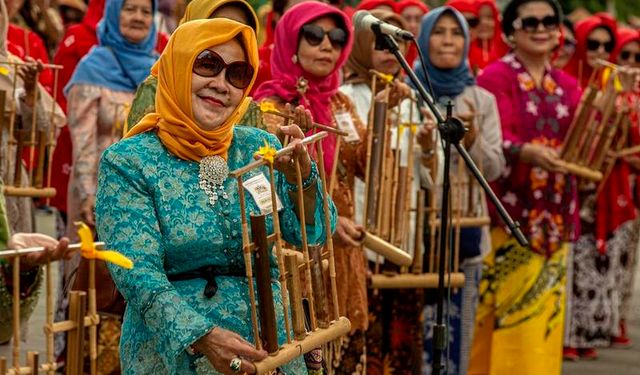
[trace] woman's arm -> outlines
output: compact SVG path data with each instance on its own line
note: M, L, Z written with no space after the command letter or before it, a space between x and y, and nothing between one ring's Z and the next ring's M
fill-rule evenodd
M473 159L477 161L481 161L485 178L490 182L499 178L502 174L506 165L502 145L502 134L500 120L496 103L494 98L491 94L480 97L480 102L476 104L479 111L479 117L478 132L474 143L470 148L469 152Z
M114 266L109 266L114 281L128 303L127 309L134 311L141 316L147 327L156 337L158 351L165 360L166 368L173 368L177 356L213 328L214 323L193 309L187 302L183 300L168 280L164 267L165 250L158 220L155 213L153 198L142 175L142 166L136 165L116 151L108 149L103 156L100 166L96 211L98 237L107 243L107 247L119 251L134 262L134 269L127 270Z

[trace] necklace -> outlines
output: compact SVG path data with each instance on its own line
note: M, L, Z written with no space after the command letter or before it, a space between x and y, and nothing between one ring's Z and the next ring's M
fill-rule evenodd
M215 155L202 158L199 165L199 186L208 196L210 205L215 205L220 196L224 199L229 199L223 185L228 175L229 171L226 161L220 156Z

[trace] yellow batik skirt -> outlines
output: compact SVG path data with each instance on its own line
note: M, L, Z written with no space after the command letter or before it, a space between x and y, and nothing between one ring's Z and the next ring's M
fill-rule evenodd
M484 260L482 278L479 291L480 297L476 318L475 332L468 375L560 375L562 363L563 329L565 302L565 281L568 244L564 245L550 257L545 257L519 245L513 237L509 237L502 229L494 229L492 233L493 250Z

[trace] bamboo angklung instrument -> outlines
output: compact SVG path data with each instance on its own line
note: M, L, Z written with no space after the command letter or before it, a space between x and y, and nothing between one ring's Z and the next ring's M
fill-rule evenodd
M85 329L89 328L90 374L97 375L97 326L100 320L96 310L95 275L95 259L108 259L109 255L114 256L115 252L106 252L104 256L98 249L104 247L104 243L92 241L90 232L78 230L82 243L68 245L70 250L80 250L83 257L88 258L90 263L89 286L88 294L83 291L72 291L70 297L69 318L64 321L54 322L54 293L51 261L45 264L46 276L46 323L43 328L46 338L46 362L39 365L37 353L29 353L28 366L20 366L20 257L29 254L46 251L44 247L37 247L13 250L0 250L0 259L7 258L11 259L12 265L13 291L13 302L12 311L13 317L12 330L13 334L12 347L12 368L1 371L0 375L9 374L34 374L38 372L45 372L51 375L55 373L57 366L54 355L54 334L68 332L67 358L65 368L66 375L83 374L83 359L85 355ZM6 366L6 360L0 357L0 370L3 362ZM121 260L126 258L119 256Z
M256 348L266 348L270 355L266 359L254 363L258 374L265 374L308 352L347 334L350 330L350 323L347 318L339 316L332 239L332 233L326 230L325 254L320 247L308 243L306 227L302 178L299 161L295 159L298 213L300 224L302 265L297 254L282 249L277 208L277 200L273 160L279 156L289 154L294 150L289 145L279 150L265 150L271 154L229 173L238 181L238 189L241 209L244 257L248 284L252 323ZM271 188L271 214L274 234L267 233L253 223L257 216L252 216L253 242L250 241L250 233L247 217L244 188L242 183L244 175L266 165L270 171L268 177ZM259 277L256 281L259 293L257 302L252 280L254 275L252 257L259 248L268 250L255 261L256 275L269 274L268 261L271 248L270 241L275 243L276 250L275 254L280 274L281 291L280 296L283 309L286 335L286 342L281 346L277 339L277 323L271 279ZM318 167L321 182L318 186L321 191L325 225L330 225L329 199L326 182L322 151L319 142L328 134L323 131L301 140L305 146L316 146ZM322 264L328 260L331 299L334 308L330 311ZM309 328L305 327L305 315L302 301L303 297L308 297L311 323ZM259 304L261 311L259 321L257 310ZM304 284L300 276L301 270L304 274ZM274 317L265 320L264 315ZM269 335L259 335L268 331ZM264 313L262 309L271 309Z
M561 160L560 165L570 173L587 180L597 182L602 181L607 168L605 166L605 158L611 149L616 135L624 123L625 118L628 117L628 110L618 108L618 99L625 90L620 81L632 73L623 68L607 62L600 61L598 67L591 78L588 87L583 95L562 147L560 155Z
M389 213L391 209L390 199L383 200L389 194L387 184L383 182L384 175L388 170L385 155L386 147L390 143L388 139L389 131L387 124L388 97L385 101L374 100L378 81L388 85L390 82L386 76L372 70L372 97L373 109L370 113L368 125L367 154L367 161L365 173L365 187L364 222L365 232L362 240L365 247L395 264L402 266L409 266L412 262L411 256L401 249L389 242L390 238L384 236L385 228L381 227L382 217L387 215L382 215L383 205L387 205L388 210L383 212Z
M8 132L8 149L9 155L1 155L14 162L13 180L5 182L3 193L7 196L41 198L50 198L56 195L56 190L50 186L51 178L52 157L55 146L56 131L54 122L58 76L61 65L43 64L44 69L52 69L54 73L54 91L50 116L45 128L38 126L38 110L33 110L30 124L16 125L16 109L15 96L18 75L17 70L19 66L29 65L31 63L8 61L1 61L0 65L10 65L14 71L12 83L12 93L10 97L5 93L5 99L10 100L10 106ZM22 159L25 150L28 150L26 182L23 180ZM40 86L37 84L34 95L35 106L39 102ZM5 122L5 106L0 107L0 115ZM36 73L36 82L40 73Z

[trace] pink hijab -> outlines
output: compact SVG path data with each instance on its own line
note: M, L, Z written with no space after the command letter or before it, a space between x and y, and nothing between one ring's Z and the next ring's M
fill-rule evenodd
M331 97L337 93L340 83L340 71L350 54L353 41L353 33L351 20L340 10L327 4L314 1L300 3L290 8L278 22L275 31L275 40L271 58L271 71L272 79L264 82L258 87L254 95L255 100L276 96L287 102L297 101L302 105L310 110L314 120L319 123L329 125L333 124L330 103ZM306 73L298 63L294 63L293 57L297 54L300 31L303 26L325 16L331 16L340 20L348 35L347 43L343 49L334 69L328 76L318 79ZM326 171L332 171L336 140L334 135L330 134L323 142L324 159ZM308 87L304 97L297 91L297 82L300 77L304 77L308 82Z

